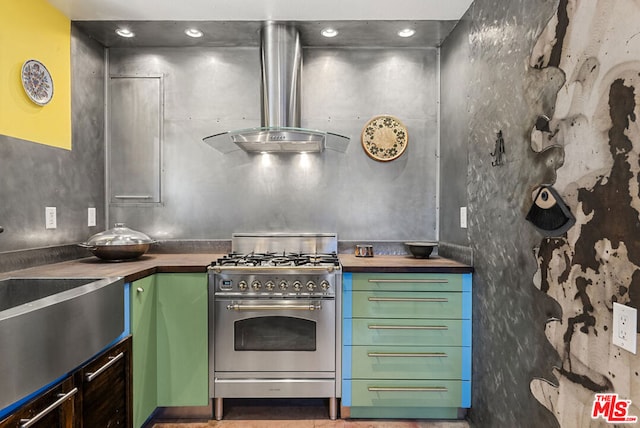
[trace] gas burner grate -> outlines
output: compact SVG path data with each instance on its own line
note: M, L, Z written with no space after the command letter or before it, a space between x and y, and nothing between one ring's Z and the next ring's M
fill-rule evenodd
M297 259L301 261L300 265L310 265L314 266L323 265L339 265L338 257L336 253L302 253L296 255Z
M254 253L244 254L232 252L212 262L212 266L317 266L330 265L339 266L338 256L335 252L329 253L297 253L293 252L271 253Z

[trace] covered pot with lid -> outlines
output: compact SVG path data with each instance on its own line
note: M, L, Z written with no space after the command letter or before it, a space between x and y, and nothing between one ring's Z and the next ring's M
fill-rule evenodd
M147 252L151 244L156 242L144 233L130 229L123 223L116 223L114 228L96 234L89 238L86 242L79 245L88 249L97 257L104 260L115 261L123 261L138 258Z

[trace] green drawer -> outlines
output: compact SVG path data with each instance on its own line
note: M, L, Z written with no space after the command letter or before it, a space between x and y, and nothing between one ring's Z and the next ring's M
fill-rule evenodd
M463 291L463 274L415 273L353 273L353 290L390 291Z
M351 350L353 363L351 370L352 379L436 379L463 380L463 351L469 354L465 360L470 362L470 347L427 347L353 346Z
M352 380L352 406L399 407L462 407L463 401L463 390L468 381L418 380Z
M470 330L470 320L424 319L377 319L353 318L352 323L352 334L350 339L348 333L343 344L347 345L383 345L406 346L470 346L470 334L463 334L463 326L465 331Z
M370 318L463 318L462 306L462 299L463 293L457 292L423 292L353 291L353 317Z

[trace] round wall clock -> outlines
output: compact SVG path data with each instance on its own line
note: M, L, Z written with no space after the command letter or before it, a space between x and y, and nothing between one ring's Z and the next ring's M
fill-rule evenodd
M49 72L45 66L41 62L32 59L25 62L22 67L21 77L23 88L30 99L36 104L43 106L50 102L53 96L53 81Z
M362 131L361 138L362 146L368 156L377 161L391 161L401 156L406 149L408 142L408 133L406 128L399 119L389 115L381 115L373 118L367 122Z

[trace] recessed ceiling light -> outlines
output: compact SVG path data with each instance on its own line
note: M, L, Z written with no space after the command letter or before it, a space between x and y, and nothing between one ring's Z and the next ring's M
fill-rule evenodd
M321 34L325 37L330 38L334 37L338 35L338 31L336 29L329 27L328 28L324 28L321 32Z
M414 35L416 31L414 29L410 28L406 28L399 31L397 32L398 36L403 37L410 37Z
M133 37L136 35L132 31L127 28L119 28L114 31L121 37L129 38Z
M202 37L204 33L196 28L190 28L185 30L185 34L190 37L197 38Z

